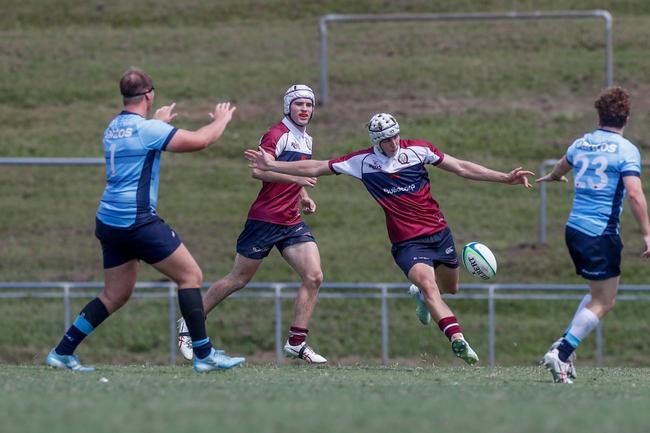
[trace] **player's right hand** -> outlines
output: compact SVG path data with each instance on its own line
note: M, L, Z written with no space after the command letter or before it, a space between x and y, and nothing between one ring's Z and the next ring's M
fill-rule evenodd
M178 113L173 113L176 104L175 102L168 106L163 106L156 110L153 117L154 119L164 121L162 122L168 123L176 117Z
M212 112L208 113L211 118L216 121L220 120L225 122L226 124L230 122L232 118L233 114L236 109L234 105L231 108L230 102L223 102L217 104Z
M644 258L650 258L650 236L646 236L645 235L644 240L645 245L644 250L641 254L641 257Z

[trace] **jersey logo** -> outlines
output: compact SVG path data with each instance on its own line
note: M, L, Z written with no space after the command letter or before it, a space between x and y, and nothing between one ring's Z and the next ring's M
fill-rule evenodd
M409 160L407 155L405 153L401 153L398 157L398 162L402 164L407 164Z
M382 168L381 164L377 161L376 160L372 160L368 162L368 163L370 167L371 168L375 170L381 170Z

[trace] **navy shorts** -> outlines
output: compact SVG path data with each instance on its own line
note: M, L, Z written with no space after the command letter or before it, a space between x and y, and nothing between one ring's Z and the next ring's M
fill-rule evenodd
M567 226L565 230L565 241L576 269L576 273L588 280L602 280L620 276L621 253L623 246L620 236L616 235L589 236L577 230Z
M237 241L237 252L243 256L248 258L257 260L265 258L274 246L281 252L287 247L291 245L307 242L317 242L311 233L310 228L303 222L291 226L287 226L254 220L247 220L244 228Z
M401 242L393 244L391 251L396 263L402 270L407 277L410 270L416 263L424 263L436 267L442 264L453 269L459 267L459 262L450 228L446 228L436 233L411 239Z
M95 235L100 241L103 253L103 263L104 269L115 267L135 259L140 259L150 264L156 263L170 256L182 243L179 235L167 224L161 219L157 217L154 221L132 228L121 228L107 225L96 219L96 226Z

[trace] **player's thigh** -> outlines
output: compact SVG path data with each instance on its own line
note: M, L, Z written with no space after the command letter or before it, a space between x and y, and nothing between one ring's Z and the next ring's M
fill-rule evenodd
M289 264L303 279L322 280L322 273L320 255L318 247L316 243L312 241L289 245L282 250L282 255Z
M114 267L104 269L104 287L99 297L106 307L109 313L112 313L127 301L133 292L135 285L139 266L139 262L135 259Z
M180 288L187 288L200 287L202 283L202 273L200 267L184 244L182 242L177 249L170 255L166 258L159 262L152 264L156 269L176 282Z
M445 265L446 264L441 264L436 267L434 271L437 284L441 293L445 293L454 294L458 292L459 284L459 268L457 267L453 268Z
M409 280L419 288L420 288L423 293L430 293L439 292L439 290L436 281L436 274L434 269L431 265L424 263L415 263L409 270L407 276Z
M238 281L241 286L247 284L253 277L258 270L264 259L254 259L246 257L241 254L237 253L235 259L233 267L230 273L230 277Z
M592 297L592 301L596 301L603 304L613 304L617 294L620 280L620 276L618 276L602 280L590 280L589 285Z

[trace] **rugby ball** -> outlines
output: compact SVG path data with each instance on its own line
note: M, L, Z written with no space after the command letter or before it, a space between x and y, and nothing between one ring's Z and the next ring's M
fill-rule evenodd
M484 280L488 280L494 277L497 271L497 263L495 257L489 248L483 244L476 242L470 242L463 247L462 254L462 261L465 268L469 273L476 277Z

